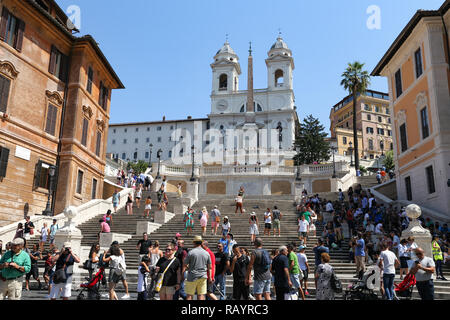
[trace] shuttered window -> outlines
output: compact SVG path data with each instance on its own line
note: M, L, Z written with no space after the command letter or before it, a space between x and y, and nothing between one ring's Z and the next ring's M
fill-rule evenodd
M88 124L89 124L87 119L85 118L83 118L83 124L82 131L81 144L86 147L87 145L87 140Z
M0 177L5 177L6 175L7 168L9 156L9 149L2 147L0 147Z
M402 124L399 129L400 129L400 136L401 148L401 152L403 152L407 150L408 149L407 142L406 124Z
M50 104L49 104L47 112L47 116L46 123L45 132L51 135L55 136L56 125L58 112L58 108L57 107Z
M2 15L2 19L0 25L0 39L4 41L14 48L20 52L22 49L23 39L25 27L25 23L21 20L16 17L9 12L6 7L3 7Z
M401 70L399 69L395 74L395 79L396 95L397 99L402 93L402 83Z
M34 189L41 188L45 189L49 189L49 185L50 181L49 172L50 164L44 162L40 160L39 160L35 167L34 184Z
M92 199L96 199L97 182L97 181L94 177L92 184L92 190L91 197Z
M426 168L426 174L428 189L428 193L431 194L435 192L435 185L434 178L433 167L431 166L427 167Z
M49 67L49 73L53 74L54 75L62 81L65 82L67 81L68 67L68 61L69 61L68 57L60 52L56 47L52 45L51 50L50 60Z
M101 143L102 136L100 132L97 132L96 147L95 154L100 157L100 153Z
M107 108L107 103L109 91L110 90L106 87L105 87L102 81L100 81L99 100L99 104L106 112Z
M93 69L90 67L89 66L88 72L87 89L88 92L91 93L92 93L92 89L93 75Z
M427 107L421 109L420 113L421 119L422 135L422 139L424 139L428 137L429 135L429 128L427 111Z
M79 170L78 169L77 180L76 193L81 194L82 192L83 176L84 175L83 171Z
M0 112L6 113L7 107L9 95L11 80L1 75L0 76Z
M405 180L405 184L407 200L410 201L412 201L412 192L411 183L411 179L410 177L406 177Z
M423 73L422 58L421 49L419 48L415 53L415 64L416 78L419 78L422 74Z

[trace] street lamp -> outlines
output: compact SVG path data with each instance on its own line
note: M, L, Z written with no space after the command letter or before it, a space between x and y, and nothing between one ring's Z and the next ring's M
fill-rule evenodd
M333 155L333 173L332 177L333 179L336 178L336 174L335 159L335 152L337 149L336 147L332 146L331 148Z
M348 149L350 153L350 155L351 161L350 166L353 167L353 149L352 145L353 145L351 141L349 143L349 147Z
M194 175L194 150L195 148L193 144L191 147L192 163L192 172L191 176L190 181L196 181L196 179Z
M52 165L50 165L48 173L49 177L49 185L48 198L46 206L46 208L42 213L43 215L48 216L52 216L51 204L50 200L53 190L53 178L55 174L56 170L56 167Z
M377 170L379 170L379 158L381 158L377 155L376 157L377 161Z
M297 155L297 166L296 181L301 181L300 172L300 164L299 166L300 160L300 150L301 150L299 146L296 146L295 151L296 149Z
M160 172L161 156L162 151L160 148L157 152L158 163L158 167L157 176L156 175L155 179L161 179Z
M149 157L149 166L150 170L152 169L151 160L152 150L153 144L150 144L149 146L150 148L149 152L150 150Z

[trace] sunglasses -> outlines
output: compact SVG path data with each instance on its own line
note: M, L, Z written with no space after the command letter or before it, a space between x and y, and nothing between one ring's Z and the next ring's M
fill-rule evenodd
M169 248L166 248L165 251L168 252L173 250Z

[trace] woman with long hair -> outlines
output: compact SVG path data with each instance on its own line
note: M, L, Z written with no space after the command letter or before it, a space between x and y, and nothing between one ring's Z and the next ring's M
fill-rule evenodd
M254 242L257 235L259 235L258 224L258 219L255 212L252 212L249 219L250 228L251 242L252 246Z
M159 292L160 300L172 300L175 292L180 288L181 280L181 272L182 266L179 259L175 258L175 247L173 243L168 243L164 252L164 256L159 259L156 265L156 270L163 278L162 286Z
M205 236L206 232L207 224L209 216L209 215L205 206L204 208L203 206L200 221L200 223L202 231L202 236Z
M185 212L183 221L185 224L185 230L187 230L187 235L190 235L194 226L194 219L193 214L194 216L194 211L192 208L188 207L188 210Z
M99 243L96 243L92 245L89 253L89 259L91 262L91 269L87 270L89 271L89 278L92 279L92 275L96 273L98 265L99 259L98 254L100 250L100 246Z

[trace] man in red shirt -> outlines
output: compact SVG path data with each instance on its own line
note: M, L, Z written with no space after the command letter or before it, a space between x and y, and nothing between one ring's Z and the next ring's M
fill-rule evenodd
M215 256L213 252L209 249L207 241L203 241L202 246L202 248L206 251L207 251L210 256L211 260L211 274L212 278L210 282L210 278L208 273L208 280L207 295L206 293L207 299L215 300L219 300L218 299L214 294L214 286L213 288L215 281Z

